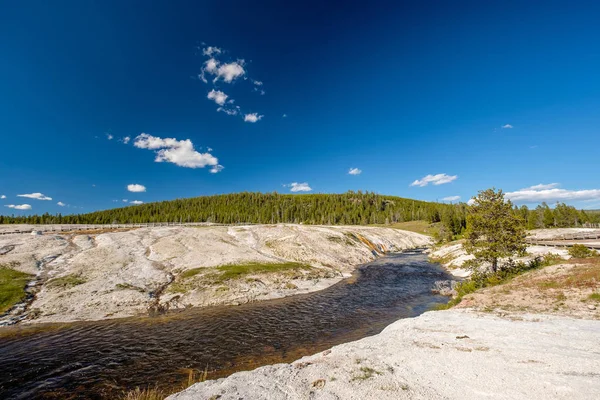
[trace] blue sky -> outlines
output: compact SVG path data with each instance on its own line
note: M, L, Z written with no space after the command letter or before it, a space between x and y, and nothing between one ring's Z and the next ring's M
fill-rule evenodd
M600 75L600 6L597 2L485 1L260 2L33 1L4 3L0 19L0 144L0 214L85 212L123 206L135 200L144 202L243 191L294 193L334 193L358 189L425 200L460 199L465 202L479 190L494 186L503 190L519 203L556 202L557 198L583 208L600 208Z

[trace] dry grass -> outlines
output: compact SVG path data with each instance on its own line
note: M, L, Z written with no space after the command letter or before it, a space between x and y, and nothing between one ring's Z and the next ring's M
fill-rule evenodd
M572 259L561 264L550 266L521 275L512 280L498 286L483 289L464 297L458 307L471 307L485 311L500 311L546 313L564 315L581 318L600 319L600 310L595 306L600 300L600 259Z
M413 232L431 236L437 229L437 224L431 224L426 221L410 221L406 222L401 222L389 224L377 224L373 226L385 227L399 229Z
M187 379L178 387L172 388L169 390L162 389L158 387L139 388L139 387L124 394L121 400L163 400L170 395L182 391L196 383L206 381L208 377L208 366L202 371L195 369L184 369L187 373Z

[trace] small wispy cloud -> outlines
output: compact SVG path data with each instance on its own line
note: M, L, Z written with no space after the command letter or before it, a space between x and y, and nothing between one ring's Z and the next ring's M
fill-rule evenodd
M287 114L284 113L282 116L282 118L287 118Z
M253 81L254 85L261 86L263 85L263 82L262 81L254 80Z
M127 203L128 201L128 199L122 199L122 202Z
M21 197L39 200L48 200L46 201L52 200L52 198L44 195L41 193L37 192L37 193L24 194L20 194L16 196Z
M558 183L551 183L549 184L541 184L535 185L527 188L521 189L524 190L543 190L552 189L557 187L561 185Z
M108 140L112 140L114 137L112 134L108 133L106 133L106 136Z
M510 124L506 124L502 126L502 129L510 129L515 128Z
M56 203L58 204L57 205L62 207L66 206L66 204L60 201Z
M443 201L449 201L451 202L460 200L461 197L459 196L449 196L441 199Z
M10 204L4 206L12 209L23 210L30 210L32 209L31 205L27 204L23 204L19 205Z
M209 46L203 49L203 55L210 56L214 55L215 54L220 54L222 53L222 49L213 46Z
M144 133L136 137L134 144L135 147L143 149L154 150L156 155L155 162L168 162L182 167L191 168L203 168L207 166L214 167L210 170L217 172L223 168L219 164L218 159L208 152L202 153L196 151L191 140L178 140L174 138L163 138L157 137Z
M555 183L548 184L540 184L525 188L512 192L505 193L505 197L515 202L529 203L563 201L587 201L600 200L600 189L570 190L558 188L559 184Z
M207 98L212 100L217 104L221 106L223 106L227 100L228 96L228 95L221 91L215 90L213 89L208 93Z
M252 113L248 114L245 114L244 119L245 122L255 123L260 120L264 117L263 115L259 115L256 113Z
M6 195L2 195L1 194L0 199L6 199L7 198Z
M476 200L475 202L475 199L472 198L468 200L467 203L470 206L474 204L475 204Z
M130 192L146 192L146 190L147 190L145 186L140 184L130 184L128 185L127 186L127 190Z
M228 115L233 116L237 115L239 114L239 110L236 108L231 108L219 107L218 109L217 107L217 112L223 112Z
M139 205L139 204L143 204L143 201L138 200L137 200L130 201L130 204Z
M127 137L123 137L121 140L124 144L128 144L130 142L131 138L130 136L125 136Z
M283 186L288 187L289 187L291 192L303 192L312 191L312 189L307 182L300 183L296 182L291 183Z
M420 179L414 181L410 186L415 186L424 187L431 183L431 184L435 185L439 185L449 183L457 179L459 177L456 175L452 176L442 173L443 174L428 175Z
M360 175L362 172L363 171L358 168L350 168L348 172L348 174L353 175Z

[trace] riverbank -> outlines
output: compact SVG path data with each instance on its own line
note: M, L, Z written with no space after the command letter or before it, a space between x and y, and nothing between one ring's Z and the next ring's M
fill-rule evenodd
M354 342L343 344L310 357L305 357L289 364L278 364L232 375L228 378L195 384L186 390L167 398L171 400L218 399L225 400L243 398L283 400L302 399L464 399L595 399L600 397L600 352L600 259L573 259L567 262L531 271L503 284L479 290L467 296L452 310L428 312L418 317L394 322L377 335Z
M243 303L278 298L321 290L351 275L356 267L387 253L430 245L430 238L416 233L380 227L334 226L311 226L286 224L225 227L161 227L126 230L34 235L0 235L0 264L21 272L35 275L34 284L30 286L30 303L14 309L3 321L29 323L78 321L124 317L190 307Z
M305 399L479 399L483 398L504 399L595 399L600 397L600 356L597 349L600 344L600 323L596 321L541 315L500 316L468 310L450 310L425 313L417 318L400 320L389 326L378 335L338 346L313 356L303 358L291 364L280 364L259 368L253 371L236 373L228 378L196 384L184 391L167 398L170 400L215 399L225 400L243 398L280 400Z

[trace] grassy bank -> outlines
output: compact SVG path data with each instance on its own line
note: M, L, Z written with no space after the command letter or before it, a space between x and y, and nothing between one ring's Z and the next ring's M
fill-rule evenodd
M32 275L21 272L8 267L9 266L0 265L0 314L4 313L15 305L25 299L26 295L25 288L27 284L31 279Z

